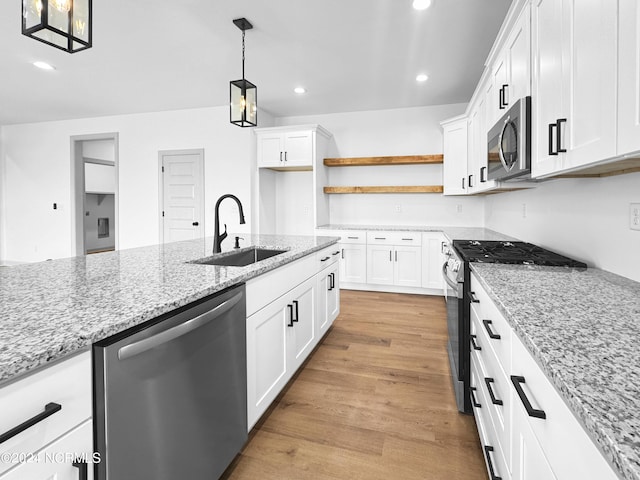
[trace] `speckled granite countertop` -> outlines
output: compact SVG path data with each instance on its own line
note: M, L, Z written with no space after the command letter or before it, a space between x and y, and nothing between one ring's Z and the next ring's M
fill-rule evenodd
M211 255L212 239L173 243L15 266L0 269L0 386L26 372L89 347L92 343L233 285L240 283L335 243L338 237L252 235L243 234L246 240L240 242L244 248L253 245L289 250L285 253L246 267L225 267L185 263ZM223 250L231 249L233 242L231 233L223 245Z
M599 447L624 479L640 480L640 349L638 343L640 336L640 283L601 270L591 269L581 271L561 268L472 263L472 269L545 373Z
M361 225L339 224L328 224L317 227L320 230L324 229L329 230L359 230L382 231L402 231L425 232L442 232L451 240L495 240L514 241L518 239L485 228L475 227L434 226L398 225Z

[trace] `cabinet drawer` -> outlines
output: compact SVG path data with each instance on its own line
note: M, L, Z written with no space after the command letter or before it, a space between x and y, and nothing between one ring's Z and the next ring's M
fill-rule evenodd
M470 290L475 301L471 300L471 319L475 316L478 320L478 330L477 335L486 337L484 343L494 354L505 373L509 372L511 367L511 333L512 329L503 315L478 281L474 273L471 276L471 286Z
M340 243L347 244L366 244L367 238L367 232L362 230L316 230L316 234L320 236L337 236L341 238Z
M369 231L367 234L367 245L397 245L401 246L405 245L420 246L422 245L422 236L420 232L409 232Z
M330 266L335 263L340 259L341 255L341 249L338 243L317 252L315 256L316 259L317 271L320 271Z
M512 375L524 378L524 383L519 383L523 393L521 398L512 381L514 403L513 408L526 415L530 425L558 479L592 478L612 480L618 478L596 446L565 403L519 338L515 334L512 339L513 361ZM527 412L524 401L529 401L532 409L543 411L546 418L539 418Z
M0 444L0 474L16 464L5 463L3 454L26 454L33 453L91 417L92 413L92 375L91 352L84 352L8 385L0 389L0 435L7 432L40 414L44 414L46 405L55 412L45 418ZM55 405L60 405L59 411Z

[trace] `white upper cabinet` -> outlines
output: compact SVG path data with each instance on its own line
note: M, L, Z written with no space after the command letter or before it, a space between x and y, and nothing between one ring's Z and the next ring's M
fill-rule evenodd
M640 150L640 3L636 0L619 0L619 71L618 84L619 88L618 97L618 135L617 140L618 154L621 155Z
M324 148L318 151L320 142L324 145L324 141L331 136L328 132L318 125L309 125L307 126L263 128L255 129L257 140L257 163L259 168L267 168L279 170L294 169L304 169L311 170L318 161L322 161L321 157L324 153ZM321 142L318 135L322 138Z
M533 68L532 76L533 120L532 176L541 177L575 169L616 156L617 32L617 0L594 0L587 2L575 0L534 0L532 16Z
M443 150L444 156L443 175L444 195L461 195L467 193L467 144L468 140L467 135L467 120L466 116L462 116L443 123Z

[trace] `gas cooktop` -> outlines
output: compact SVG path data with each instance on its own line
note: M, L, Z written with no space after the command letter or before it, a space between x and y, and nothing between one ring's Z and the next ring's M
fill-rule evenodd
M587 268L586 264L545 249L533 244L515 241L514 242L502 241L484 241L454 240L453 245L456 250L464 261L469 262L499 263L508 264L526 264L548 266L564 266L574 268Z

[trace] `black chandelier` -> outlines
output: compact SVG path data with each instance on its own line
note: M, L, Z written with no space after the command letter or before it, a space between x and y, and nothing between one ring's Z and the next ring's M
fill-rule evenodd
M245 63L245 31L253 28L252 24L245 18L234 19L233 22L242 32L242 79L230 82L230 122L241 127L253 127L257 126L257 87L253 84L244 78L245 74L244 61Z
M23 0L22 17L22 34L30 37L59 49L72 53L87 49L92 46L92 0Z

